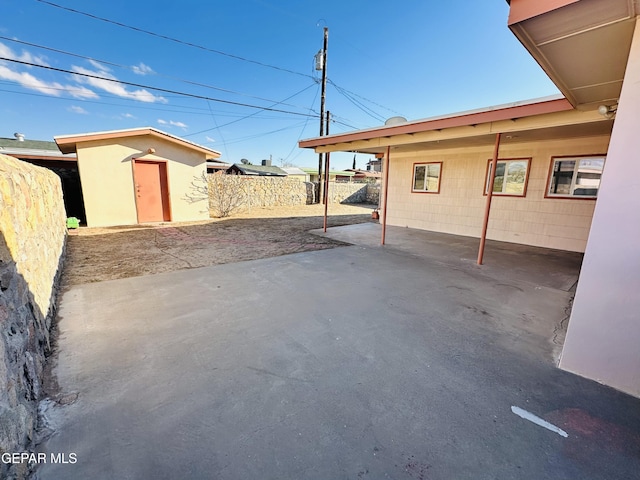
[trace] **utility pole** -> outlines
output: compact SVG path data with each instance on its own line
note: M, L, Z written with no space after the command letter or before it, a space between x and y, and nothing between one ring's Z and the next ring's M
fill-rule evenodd
M325 152L325 173L324 171L326 181L324 183L325 188L323 188L323 200L322 198L323 203L327 203L327 199L329 184L328 180L330 180L329 162L328 161L329 157ZM326 114L325 135L327 136L329 135L330 117L330 111L327 111Z
M328 27L324 27L324 37L323 48L316 56L316 70L322 70L321 100L320 119L320 136L324 136L325 106L326 80L327 76L327 59L328 37ZM319 152L318 177L319 186L316 195L316 202L320 203L320 188L322 177L323 154Z

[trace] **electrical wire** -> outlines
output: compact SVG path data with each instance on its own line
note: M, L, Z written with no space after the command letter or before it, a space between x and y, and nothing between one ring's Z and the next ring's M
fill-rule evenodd
M313 78L312 76L284 68L243 57L207 47L197 44L154 32L113 20L95 15L79 10L64 6L45 0L35 0L38 2L44 4L76 14L84 16L107 23L131 30L167 40L177 43L235 59L280 71L305 77Z
M64 73L86 77L139 88L154 90L160 92L183 96L187 97L207 100L222 103L256 109L276 112L307 117L316 117L319 115L313 115L309 114L278 109L221 99L195 94L141 84L137 83L102 77L101 76L77 72L29 62L4 57L0 57L1 60Z
M24 45L73 57L100 63L101 64L134 71L135 67L116 63L111 61L104 60L46 46L15 39L0 35L0 39ZM208 88L224 92L256 99L269 102L273 102L274 100L264 98L208 84L201 83L173 76L162 74L157 72L153 72L154 75L160 77L182 82L191 85ZM280 104L296 108L304 109L307 107L279 102Z
M336 90L354 105L366 114L371 117L377 121L382 122L385 120L383 116L377 113L368 107L367 107L357 100L348 94L345 90L338 86L333 83L332 84Z
M235 120L222 125L206 129L186 135L184 136L192 136L208 132L217 128L221 128L241 121L255 116L262 112L258 111ZM271 107L282 103L289 99L302 93L307 90L313 86L312 84L286 98L281 102L274 103ZM315 115L311 115L310 117L319 117L319 113ZM313 111L311 108L309 111Z
M298 146L298 142L299 142L308 124L309 119L308 117L305 121L300 133L291 150L288 154L284 159L284 161L287 161ZM317 98L320 89L318 84L318 88L314 97L311 104L313 106ZM312 111L312 107L310 107L308 111Z

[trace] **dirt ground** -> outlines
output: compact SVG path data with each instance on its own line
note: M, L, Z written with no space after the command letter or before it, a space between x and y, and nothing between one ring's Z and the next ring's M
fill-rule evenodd
M100 228L82 228L69 231L66 260L62 278L63 287L80 284L242 261L271 257L300 252L325 249L345 245L341 242L311 234L309 230L322 228L324 207L320 205L306 205L293 207L272 207L255 209L224 219L213 219L201 222L161 224L140 226ZM375 206L367 205L329 205L328 227L372 221L371 213Z

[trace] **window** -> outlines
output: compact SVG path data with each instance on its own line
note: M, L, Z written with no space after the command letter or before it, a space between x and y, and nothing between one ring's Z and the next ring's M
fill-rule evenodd
M414 164L412 192L423 193L439 193L442 162L432 163L424 163Z
M497 163L493 191L493 195L518 196L525 196L530 162L530 158L522 158L518 159L498 160ZM491 175L492 165L492 161L489 160L484 191L485 195L488 193Z
M550 177L546 197L584 198L596 198L605 161L605 156L587 156L583 157L572 157L552 158Z

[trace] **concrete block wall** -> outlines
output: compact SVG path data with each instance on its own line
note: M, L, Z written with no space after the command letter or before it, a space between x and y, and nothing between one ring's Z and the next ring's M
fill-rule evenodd
M0 453L26 452L34 438L37 419L37 404L42 392L43 370L46 356L50 351L50 331L54 314L58 280L64 256L66 239L65 212L60 180L53 172L0 154ZM25 478L25 465L12 467L0 462L0 478Z
M387 220L390 225L403 226L445 233L476 237L480 236L486 199L483 194L488 162L492 155L493 146L408 152L394 155L392 150L389 178L388 215ZM603 154L607 152L609 136L543 141L532 143L503 143L500 148L500 158L531 158L526 197L493 196L487 238L496 240L571 251L583 252L586 245L596 200L586 199L544 198L552 157L558 156ZM411 188L413 173L413 164L423 162L442 162L440 194L412 193Z

